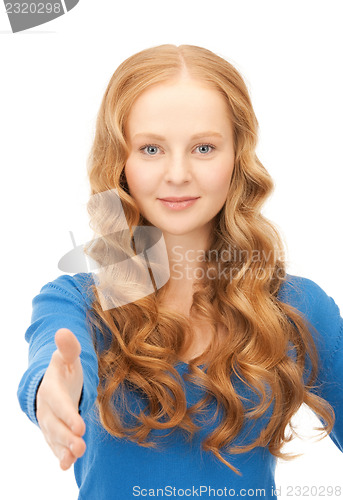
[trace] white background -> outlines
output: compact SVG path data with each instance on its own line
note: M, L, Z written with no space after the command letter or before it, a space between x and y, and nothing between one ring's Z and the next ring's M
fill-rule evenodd
M1 168L2 274L2 345L0 362L2 387L1 444L3 461L0 497L6 500L24 498L39 500L77 499L77 490L72 469L63 473L40 432L20 410L16 394L20 379L27 367L27 345L23 336L30 323L32 299L44 284L62 274L56 263L72 246L69 231L73 231L78 244L83 243L90 234L85 206L88 198L86 159L91 145L97 112L108 81L118 65L135 52L164 43L200 45L214 51L234 64L246 80L260 126L259 157L274 179L277 188L264 209L264 214L278 226L288 250L288 272L312 279L334 298L341 311L343 306L342 279L342 136L343 132L342 5L340 1L289 0L285 1L240 0L154 1L81 0L73 10L60 18L22 33L12 34L3 4L0 8L1 89L0 94L1 137L0 160ZM317 443L312 438L285 446L284 451L305 452L303 457L288 463L279 463L276 472L277 487L281 487L281 498L288 498L286 486L343 485L342 475L343 455L328 437ZM311 435L311 426L319 422L302 412L300 416L301 432Z

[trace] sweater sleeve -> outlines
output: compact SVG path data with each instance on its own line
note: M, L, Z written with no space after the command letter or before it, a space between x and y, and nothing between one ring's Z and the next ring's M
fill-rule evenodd
M342 453L343 451L343 319L340 314L340 310L332 297L328 296L321 288L318 289L316 304L315 325L322 334L322 344L323 348L319 354L320 362L318 380L318 389L316 389L316 393L329 402L333 409L335 414L335 423L332 431L329 436Z
M99 384L97 358L90 332L87 326L86 315L88 307L88 302L82 288L79 274L74 276L62 275L53 281L48 283L41 288L40 293L33 298L31 324L25 334L25 339L29 344L28 367L20 381L17 393L20 407L32 422L39 426L36 416L36 395L39 385L50 362L52 354L56 349L54 337L57 330L61 328L68 328L74 333L81 345L81 353L80 357L83 370L83 385L79 407L79 412L83 418L95 402L97 395L97 388Z
M335 413L335 423L332 431L329 435L331 439L343 453L343 322L338 305L321 287L310 279L289 275L287 290L287 301L303 314L310 323L310 329L316 344L318 356L318 373L314 388L311 392L318 395L330 403ZM307 368L311 368L307 357ZM323 420L319 417L323 425Z

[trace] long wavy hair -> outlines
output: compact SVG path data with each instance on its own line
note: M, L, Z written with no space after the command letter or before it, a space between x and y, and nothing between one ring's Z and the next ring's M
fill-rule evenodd
M213 453L218 459L239 475L240 471L223 457L220 450L233 454L247 452L256 447L267 447L274 456L289 460L298 456L281 453L282 445L292 439L296 433L291 419L304 402L321 418L326 434L331 432L335 417L332 407L314 392L318 366L318 356L310 324L302 313L277 297L280 286L287 279L283 243L277 229L260 211L274 187L272 179L256 155L258 124L244 80L237 70L225 59L199 46L166 44L143 50L122 62L112 76L105 92L97 118L95 135L88 162L88 171L91 190L88 208L94 238L84 251L101 267L92 288L94 298L89 314L98 361L100 379L97 402L101 424L112 436L129 439L145 447L156 447L157 441L148 438L153 429L183 429L190 441L199 427L195 421L212 399L223 410L223 417L218 426L202 440L202 448ZM152 279L161 264L150 259L150 272L135 247L134 231L137 226L152 226L140 212L126 182L125 165L129 150L125 127L131 106L144 90L155 84L176 81L184 75L205 83L225 96L234 131L235 162L226 202L215 218L212 239L204 254L202 277L195 281L190 316L169 310L162 303L169 286L169 280L158 288ZM214 334L207 350L189 362L189 372L182 376L204 390L204 397L188 409L182 379L175 366L194 338L190 317L211 324ZM247 420L251 422L266 415L273 408L267 425L253 442L235 446L235 441ZM133 425L125 425L127 391L133 391L147 402L146 410L133 415ZM236 389L235 379L260 398L257 405L248 408L244 405L245 398ZM226 331L225 341L215 334L219 325ZM218 261L216 256L228 253L229 258ZM114 404L115 398L120 394L122 404ZM106 197L106 193L116 193L119 197ZM306 357L310 360L310 369L306 369ZM130 266L125 265L126 258L130 258ZM286 434L288 424L292 433Z

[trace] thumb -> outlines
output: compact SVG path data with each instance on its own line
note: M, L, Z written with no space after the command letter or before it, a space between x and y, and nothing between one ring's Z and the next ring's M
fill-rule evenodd
M55 338L55 342L58 349L61 355L63 360L66 364L70 364L74 363L81 353L81 346L75 335L67 328L62 328L56 331Z

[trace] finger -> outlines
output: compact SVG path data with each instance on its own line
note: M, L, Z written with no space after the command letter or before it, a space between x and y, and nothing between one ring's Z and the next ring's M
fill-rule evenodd
M54 398L49 401L49 407L51 411L59 420L63 422L66 427L68 427L71 432L79 436L83 436L85 432L86 428L85 422L81 416L75 408L71 398L68 394L63 393L61 397L57 397L57 393Z
M62 328L56 331L55 338L55 342L58 349L65 363L70 364L74 363L81 353L81 346L75 335L68 329Z
M61 441L64 442L56 441L54 442L53 446L56 452L56 456L61 460L63 460L63 454L67 449L70 453L71 459L76 460L82 456L83 456L86 450L86 445L83 439L79 437L74 436L66 441L67 442L63 441L63 437L61 434Z
M57 457L62 461L63 459L63 452L67 449L75 460L83 455L86 449L86 444L82 438L73 434L66 425L50 412L50 414L46 415L42 427L45 439Z
M62 470L66 470L70 468L70 466L78 459L67 449L65 449L62 455L62 459L60 461L60 466Z
M54 448L51 446L55 456L56 456L60 463L60 466L62 470L67 470L72 464L76 462L77 458L71 452L68 448L63 447L57 444Z
M73 454L71 450L57 443L52 443L47 433L43 432L44 438L54 454L56 456L60 463L60 467L64 470L65 470L71 466L77 459L77 457Z
M77 457L73 455L73 454L70 449L67 448L59 444L56 444L52 445L47 441L54 454L61 463L64 462L71 461L75 462L77 459ZM68 460L65 459L68 458Z

